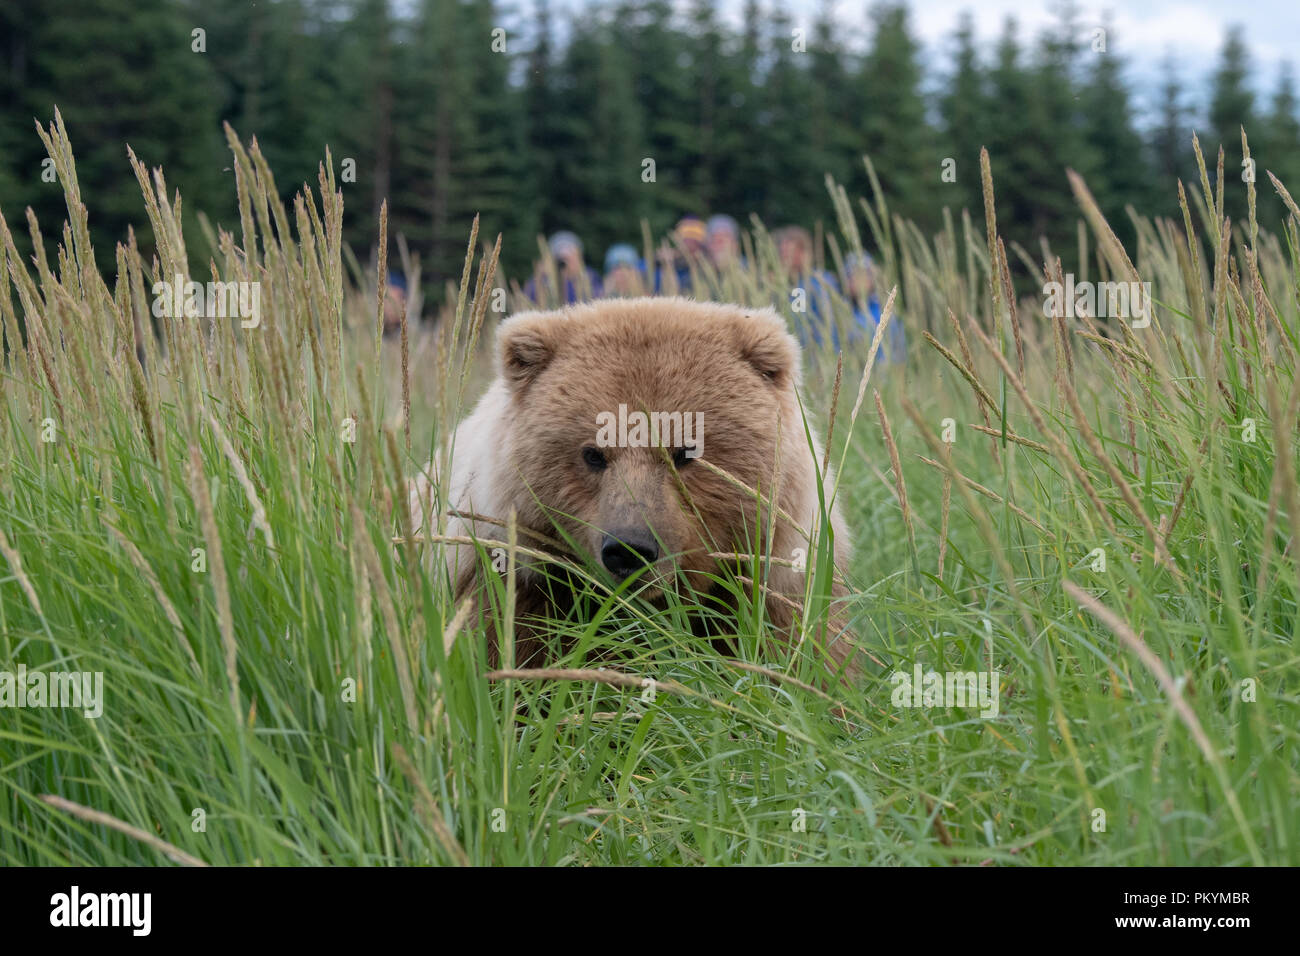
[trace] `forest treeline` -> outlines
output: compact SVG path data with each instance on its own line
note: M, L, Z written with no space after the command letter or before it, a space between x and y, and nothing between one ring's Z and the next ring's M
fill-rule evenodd
M200 0L0 0L0 209L25 243L24 207L33 207L48 238L66 216L60 186L47 175L33 121L50 122L56 104L66 119L97 246L124 239L129 225L148 244L148 225L126 144L150 167L161 165L190 217L200 210L227 229L236 224L235 189L222 121L246 140L256 136L287 199L315 176L327 144L342 180L346 237L364 262L375 247L379 204L388 199L390 237L403 236L422 261L426 283L458 276L472 216L481 213L483 235L503 233L506 274L524 279L540 233L572 228L596 263L609 243L641 241L641 219L660 237L683 214L729 213L746 225L753 213L768 225L833 223L824 174L845 183L851 196L872 195L861 155L870 154L892 211L931 231L941 225L944 207L981 214L978 155L989 148L1002 231L1036 255L1043 235L1070 262L1079 218L1063 170L1081 172L1111 223L1124 231L1128 204L1142 214L1177 215L1176 180L1198 183L1190 143L1195 128L1212 166L1219 143L1225 147L1226 214L1241 220L1246 206L1239 127L1245 125L1259 170L1261 223L1271 229L1282 214L1264 168L1300 189L1300 124L1290 71L1284 68L1274 90L1255 93L1255 65L1239 31L1227 31L1216 63L1186 62L1084 18L1070 2L1058 5L1052 27L1030 36L1010 18L993 44L978 43L971 13L955 21L939 62L919 44L902 3L826 3L805 22L777 3L747 0L738 24L726 23L708 1L632 0L559 8L545 0L510 5L483 0L264 0L255 4ZM1161 62L1159 88L1136 90L1130 75L1135 57ZM844 41L847 30L867 38L866 47Z

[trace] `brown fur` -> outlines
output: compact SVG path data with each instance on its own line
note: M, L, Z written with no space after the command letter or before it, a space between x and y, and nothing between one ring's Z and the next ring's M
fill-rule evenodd
M775 312L669 298L605 300L555 312L518 314L502 324L497 335L499 377L458 431L448 502L455 508L501 517L513 508L521 528L560 539L566 533L589 555L599 555L604 534L630 527L650 528L664 555L642 579L651 578L650 597L679 581L674 571L701 592L720 568L709 552L750 554L759 528L765 541L767 520L753 496L694 460L676 468L663 448L602 447L608 466L596 472L583 459L583 448L595 445L597 415L626 405L629 412L693 412L703 420L703 458L766 496L776 490L780 508L806 531L818 520L817 447L810 450L796 393L800 378L800 349ZM769 619L786 634L794 634L795 613L787 601L803 603L804 573L774 563L767 576ZM533 567L521 570L519 618L565 612L566 589L546 585ZM827 633L818 636L836 663L844 663L853 647L841 601L833 605ZM791 521L777 519L770 554L784 560L813 549ZM481 562L464 547L454 557L458 591L481 594ZM837 568L845 567L849 555L848 534L837 508L832 512ZM502 538L502 530L467 521L448 529L451 533ZM429 498L426 484L416 507L417 524ZM536 645L517 645L521 659ZM828 501L834 478L826 475L825 492Z

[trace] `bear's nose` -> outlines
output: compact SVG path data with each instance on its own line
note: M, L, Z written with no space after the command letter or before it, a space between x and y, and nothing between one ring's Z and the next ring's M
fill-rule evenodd
M659 555L658 544L648 530L627 530L604 535L601 550L601 560L604 565L615 577L622 579L658 559Z

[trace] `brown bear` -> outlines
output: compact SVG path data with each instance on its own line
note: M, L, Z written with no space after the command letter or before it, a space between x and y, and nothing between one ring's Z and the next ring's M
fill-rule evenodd
M727 601L725 589L715 588L724 563L746 575L754 562L715 556L772 554L763 582L768 620L793 638L807 578L798 558L813 553L809 535L822 523L817 484L820 443L809 439L797 394L801 378L800 349L776 311L663 297L593 301L556 311L519 313L502 322L497 332L498 374L476 407L455 431L446 501L450 513L447 535L502 540L506 531L469 515L503 520L514 510L522 544L552 551L536 541L561 542L620 581L633 574L642 597L662 600L665 587ZM516 660L536 664L545 615L564 611L564 590L533 561L520 561L517 596ZM825 624L812 635L834 665L855 669L844 601L833 601ZM483 594L482 574L495 573L472 544L445 549L457 596ZM412 484L414 527L433 526L434 468ZM849 557L849 537L838 507L831 508L836 575L832 598L846 595L841 576ZM764 504L775 490L778 505L772 528ZM825 501L831 502L835 476L823 475Z

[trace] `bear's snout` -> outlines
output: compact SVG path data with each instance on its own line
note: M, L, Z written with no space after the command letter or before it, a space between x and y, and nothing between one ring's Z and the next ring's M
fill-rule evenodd
M658 560L660 552L658 544L648 528L630 528L605 533L602 538L601 561L608 571L620 580Z

